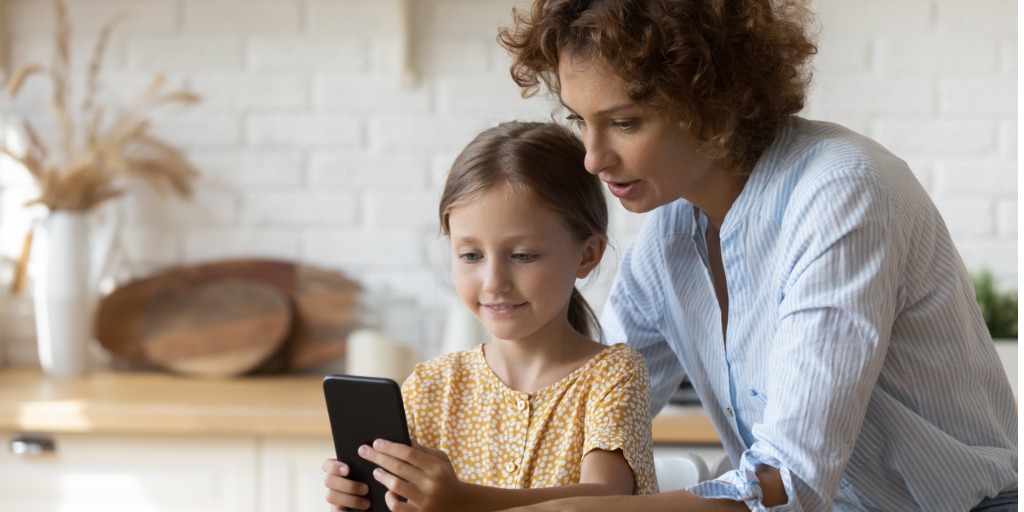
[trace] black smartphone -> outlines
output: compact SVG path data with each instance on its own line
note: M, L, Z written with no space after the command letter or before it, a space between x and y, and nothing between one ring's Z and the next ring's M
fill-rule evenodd
M372 471L379 466L358 456L357 450L360 445L372 445L373 440L380 439L410 445L410 438L399 384L391 379L345 375L326 375L323 381L326 403L337 459L350 467L350 473L347 478L365 483L369 486L370 491L367 497L371 501L370 512L388 512L384 497L388 489L373 478Z

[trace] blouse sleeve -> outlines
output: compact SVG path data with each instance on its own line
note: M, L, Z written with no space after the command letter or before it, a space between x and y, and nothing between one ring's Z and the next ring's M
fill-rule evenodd
M642 355L649 369L651 405L650 416L656 415L679 387L686 375L677 355L666 340L656 319L665 314L663 306L655 297L665 294L661 287L664 280L660 255L662 251L658 247L658 232L656 223L649 220L627 249L601 316L601 323L605 339L609 344L625 343Z
M630 349L627 364L616 365L616 373L612 375L602 375L600 379L604 385L595 399L588 402L585 423L584 455L595 449L610 451L621 450L634 473L636 494L649 494L657 492L653 460L650 418L647 413L649 406L649 376L642 357Z

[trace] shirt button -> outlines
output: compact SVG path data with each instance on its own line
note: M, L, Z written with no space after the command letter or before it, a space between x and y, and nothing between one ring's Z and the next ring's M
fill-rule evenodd
M517 399L516 402L516 408L521 411L525 409L527 405L525 401L521 399Z
M731 407L727 407L726 410L729 416L731 417L735 416Z
M509 462L505 464L505 471L510 473L516 470L516 466L513 462Z

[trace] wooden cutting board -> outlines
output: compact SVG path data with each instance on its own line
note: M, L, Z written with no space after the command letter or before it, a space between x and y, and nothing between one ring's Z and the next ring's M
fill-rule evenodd
M163 368L187 375L210 377L225 377L245 374L258 368L285 345L291 328L292 314L289 299L275 287L256 280L230 278L193 286L181 286L153 298L143 323L142 351L149 361Z
M269 285L288 297L292 312L291 328L284 346L258 371L268 373L303 370L344 355L348 333L361 326L358 309L359 284L340 273L318 267L279 260L261 259L236 259L175 268L125 284L101 300L96 317L96 336L102 346L119 359L138 365L152 364L142 347L146 319L155 302L176 290L193 288L230 279L246 279Z

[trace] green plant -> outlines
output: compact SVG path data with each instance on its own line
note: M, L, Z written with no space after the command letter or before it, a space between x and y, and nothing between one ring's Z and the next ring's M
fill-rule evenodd
M997 288L990 272L986 270L978 273L973 277L976 298L986 324L993 338L1017 338L1018 305L1017 290L1002 291Z

